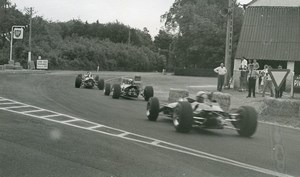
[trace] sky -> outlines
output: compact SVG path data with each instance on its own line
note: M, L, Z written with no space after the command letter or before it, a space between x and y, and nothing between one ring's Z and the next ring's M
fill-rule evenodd
M160 16L167 12L175 0L10 0L12 4L16 4L19 10L23 11L25 7L33 7L37 15L42 16L48 20L65 22L74 19L80 19L85 22L86 21L92 23L98 20L101 23L114 22L117 20L122 23L131 27L140 29L142 30L145 26L148 30L152 37L158 34L159 28L160 30L163 25L160 20ZM250 2L252 0L237 0L243 4Z

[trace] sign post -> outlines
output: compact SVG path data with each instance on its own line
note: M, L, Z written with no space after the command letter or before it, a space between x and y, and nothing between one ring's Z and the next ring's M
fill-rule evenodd
M10 48L10 61L12 61L12 57L13 43L13 39L23 39L23 31L25 27L26 26L21 26L13 25L11 29L11 33Z
M293 90L292 94L292 98L294 98L294 93L300 93L300 75L296 76L294 76L293 79L293 84L292 88Z
M269 69L268 72L270 76L275 87L275 97L278 98L278 93L283 85L285 80L286 80L287 77L290 72L290 69Z

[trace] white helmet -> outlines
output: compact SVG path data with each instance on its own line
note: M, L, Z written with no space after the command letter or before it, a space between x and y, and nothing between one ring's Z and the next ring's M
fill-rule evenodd
M199 102L203 103L205 99L209 98L208 97L207 93L203 91L199 91L196 95L196 101Z

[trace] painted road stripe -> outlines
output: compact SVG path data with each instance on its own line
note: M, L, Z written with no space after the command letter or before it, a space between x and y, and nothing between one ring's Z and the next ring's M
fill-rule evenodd
M123 137L130 134L129 132L125 132L117 135L119 137Z
M5 105L16 104L18 103L12 102L8 102L6 103L0 103L0 105Z
M30 107L26 105L21 105L23 106L15 106L9 107L5 107L5 109L14 109L19 108Z
M43 109L38 109L36 110L24 111L20 113L26 114L31 113L38 112L47 111Z
M95 125L97 126L88 127L88 129L94 129L99 128L105 126L103 125Z
M99 133L119 138L137 142L162 148L182 153L190 155L201 158L208 159L214 161L239 167L270 175L275 176L279 176L290 177L290 175L285 174L252 165L240 162L230 159L215 155L211 154L201 151L182 146L157 139L129 132L119 129L107 126L75 117L62 114L61 115L81 121L88 122L99 126L118 131L122 132L124 133L119 134L115 134L103 131L96 129L92 129L89 127L85 127L64 122L65 121L59 121L47 118L41 116L26 114L14 110L6 109L4 108L3 110L14 113L20 114L39 119L46 120L51 122L55 122L61 124L81 129ZM152 141L146 141L125 136L120 136L121 134L125 135L126 132L126 135L133 135L137 137L144 138ZM51 112L55 112L53 111L48 111ZM34 107L36 106L31 106ZM38 108L41 109L43 108ZM56 113L59 114L61 113Z

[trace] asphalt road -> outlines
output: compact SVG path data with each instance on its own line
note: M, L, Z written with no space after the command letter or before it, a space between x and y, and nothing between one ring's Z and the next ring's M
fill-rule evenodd
M103 92L96 89L76 89L74 85L75 75L50 73L46 74L22 74L0 73L0 97L6 98L83 119L100 124L186 147L196 151L217 156L211 159L170 149L132 141L126 139L99 133L37 118L2 110L0 102L0 177L10 177L71 176L172 176L273 176L286 174L294 176L300 176L299 162L300 158L300 130L278 127L273 125L259 124L257 132L252 138L240 138L234 130L214 130L206 131L194 129L190 134L176 133L170 121L165 118L161 118L156 122L150 122L146 119L145 112L146 102L142 100L128 100L122 99L114 100L110 97L104 96ZM215 159L226 158L220 161Z

